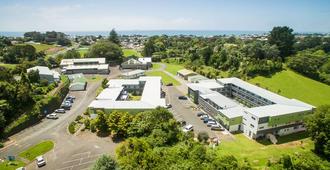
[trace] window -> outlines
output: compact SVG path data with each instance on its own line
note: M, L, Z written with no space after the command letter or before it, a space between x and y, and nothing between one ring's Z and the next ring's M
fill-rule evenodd
M253 128L254 128L254 125L252 124L249 125Z
M294 129L298 129L300 127L296 126L295 125Z
M256 120L256 118L252 116L250 117L254 120Z
M264 127L262 126L260 127L258 128L260 129L264 129Z

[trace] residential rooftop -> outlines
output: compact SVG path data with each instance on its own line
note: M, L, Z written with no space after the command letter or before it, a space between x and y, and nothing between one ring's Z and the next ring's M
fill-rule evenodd
M41 66L36 66L28 69L27 68L27 72L30 72L32 70L36 71L37 69L39 72L39 74L48 75L52 75L55 73L48 68L49 67Z
M83 58L81 59L62 59L60 64L61 66L66 65L72 65L76 64L89 63L101 64L105 64L105 60L106 62L105 58Z

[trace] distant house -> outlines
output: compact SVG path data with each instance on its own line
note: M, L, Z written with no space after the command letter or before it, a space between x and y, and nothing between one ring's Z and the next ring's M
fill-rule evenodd
M143 70L134 70L129 72L123 73L122 72L121 77L124 79L133 79L141 77L139 76L143 76L145 75L145 71Z
M139 60L137 61L141 61L140 62L148 65L148 67L149 69L152 65L152 58L150 57L142 57L137 59Z
M70 91L81 91L86 90L87 84L86 78L85 78L83 74L73 74L68 76L71 83L69 87Z
M33 70L36 71L38 70L39 74L40 80L46 80L50 83L55 82L59 82L60 80L60 74L58 72L50 70L48 67L42 66L37 66L27 69L27 73L28 73Z
M198 74L190 70L184 69L181 70L177 71L177 76L178 76L186 80L187 80L189 76L193 76Z
M139 69L146 70L150 68L151 66L152 65L148 62L144 62L137 60L133 58L130 59L122 63L121 66L122 69Z
M109 69L109 65L107 64L105 64L105 58L84 58L82 59L63 59L61 62L60 67L62 68L62 72L66 74L75 74L79 73L90 74L109 74L110 70Z

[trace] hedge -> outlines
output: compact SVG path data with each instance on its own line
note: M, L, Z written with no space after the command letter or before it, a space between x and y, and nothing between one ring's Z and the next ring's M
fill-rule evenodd
M41 119L45 117L45 116L44 112L51 113L61 105L61 101L64 99L67 94L69 90L69 81L67 77L61 79L63 83L62 83L55 92L54 95L45 96L44 98L37 102L35 104L33 107L31 112L25 113L20 116L17 120L13 122L4 129L4 133L2 135L3 137L7 137L12 135L34 124L38 123Z

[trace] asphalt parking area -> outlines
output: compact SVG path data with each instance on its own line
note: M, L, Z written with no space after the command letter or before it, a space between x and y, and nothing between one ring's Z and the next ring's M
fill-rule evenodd
M86 151L88 152L84 152L76 153L70 156L67 161L62 162L62 163L63 164L58 166L61 167L56 170L80 170L91 169L89 168L93 165L97 158L101 156L103 154L94 154L90 151Z
M200 132L204 131L208 133L211 138L216 137L220 139L221 140L232 140L233 138L231 134L227 131L214 131L212 130L205 124L203 122L195 113L200 112L196 105L189 100L182 100L178 99L178 96L182 95L180 91L175 87L166 87L165 90L167 94L167 102L171 104L172 104L172 108L168 110L173 113L174 118L179 121L185 120L187 124L189 124L193 125L195 134L197 134Z

